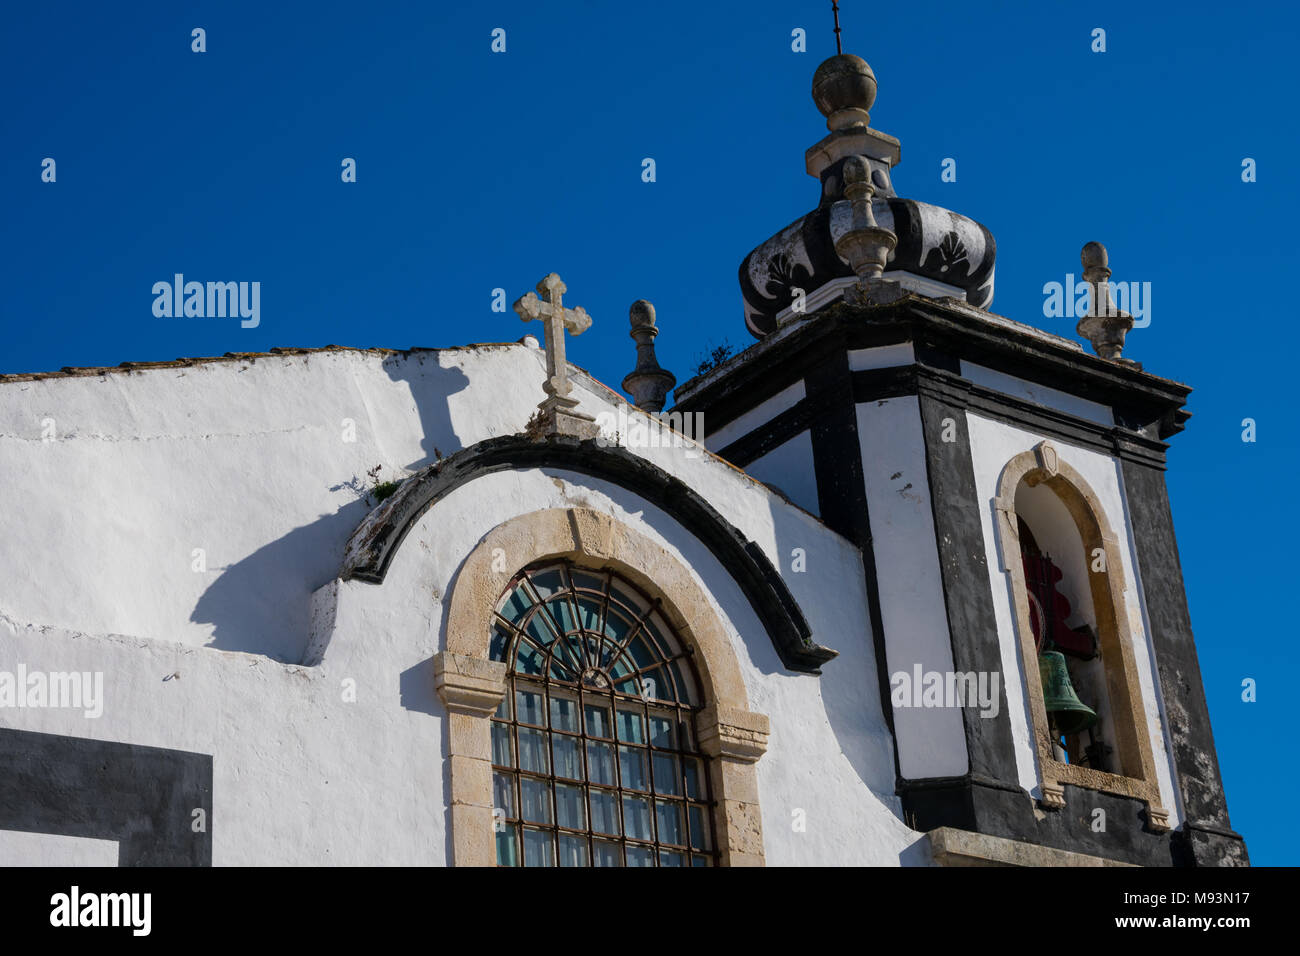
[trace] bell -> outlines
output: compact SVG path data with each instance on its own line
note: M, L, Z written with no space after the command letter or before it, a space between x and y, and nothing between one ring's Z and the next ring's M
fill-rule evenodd
M1094 725L1099 720L1098 715L1078 698L1071 684L1064 655L1057 651L1050 651L1039 654L1040 675L1047 714L1054 724L1056 731L1065 736L1073 735Z

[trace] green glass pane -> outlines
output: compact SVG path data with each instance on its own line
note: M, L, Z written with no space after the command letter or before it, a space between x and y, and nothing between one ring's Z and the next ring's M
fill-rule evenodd
M519 722L540 726L545 726L543 703L544 699L542 693L517 689L516 694L517 713Z
M540 647L547 647L555 638L556 634L553 623L550 619L545 607L539 607L536 612L529 619L523 629L525 634L529 635Z
M623 865L621 848L620 844L599 840L593 840L593 856L592 865L599 867L619 867Z
M573 613L573 605L567 597L560 597L549 602L546 606L553 619L558 625L561 633L569 633L579 629Z
M578 701L569 698L552 695L550 702L551 712L551 729L574 733L579 733L578 716Z
M600 667L608 672L612 670L615 660L619 656L621 649L616 645L607 639L603 639L600 645Z
M492 760L495 765L510 767L514 767L513 752L513 744L509 726L493 721L491 730L492 734Z
M612 745L595 741L588 741L587 745L588 761L588 779L591 783L611 786L616 785L613 750Z
M524 857L525 865L529 867L552 867L556 865L555 858L554 842L549 832L524 827Z
M686 867L686 859L684 854L670 851L660 851L660 865L664 867Z
M591 597L581 596L577 599L581 628L596 632L599 628L601 609L599 600Z
M565 587L559 569L552 569L546 571L529 575L529 580L543 601Z
M578 738L555 733L552 739L554 755L555 775L572 779L582 779L583 775L580 742Z
M611 726L609 708L595 705L587 704L584 708L586 731L587 736L609 738L613 736Z
M668 637L657 625L658 615L652 615L645 623L644 628L650 638L649 644L654 649L655 655L661 659L673 656L680 652L680 648L675 640Z
M585 838L566 834L559 834L559 865L570 867L584 867L588 865L587 858L587 842Z
M688 704L696 704L698 697L698 693L694 682L691 678L688 671L681 668L679 661L673 661L668 666L675 681L677 699Z
M526 640L520 640L517 645L515 671L520 673L532 676L541 676L545 662L545 653Z
M643 603L638 599L625 590L616 585L612 585L610 591L611 598L623 606L622 613L633 618L639 617L643 609Z
M552 679L569 682L576 682L578 677L577 672L569 666L559 657L553 653L550 666L550 675ZM558 641L553 647L553 651L559 648Z
M643 636L639 635L629 643L627 650L638 669L646 670L657 664L660 659L647 644Z
M614 792L592 788L590 791L591 827L594 832L616 834L620 832L617 796Z
M520 808L522 820L531 822L547 824L552 823L550 787L547 781L526 777L520 777Z
M689 798L703 799L700 762L692 758L683 758L683 764L686 794Z
M712 865L712 861L708 857L698 856L693 856L691 862L693 867L708 867Z
M513 775L497 773L493 775L493 797L494 819L498 821L497 828L500 829L501 823L505 818L517 818L514 795Z
M507 824L496 833L496 857L498 865L507 866L519 866L518 831L515 824Z
M605 633L617 644L621 646L625 641L634 624L634 620L623 615L612 608L608 612L605 629Z
M624 746L619 746L619 758L622 777L622 786L628 789L643 790L649 790L648 777L646 763L646 750Z
M656 747L671 748L676 748L676 718L662 715L650 714L651 743Z
M682 787L682 783L677 759L674 755L656 752L653 756L654 780L656 792L671 795L680 795Z
M490 659L496 661L506 661L509 649L514 635L499 623L493 623L490 643Z
M655 857L653 848L630 845L627 848L627 867L653 867L655 864Z
M685 834L682 816L683 805L674 802L656 801L656 820L658 831L658 839L660 843L679 845L685 845Z
M532 600L523 588L516 587L503 603L499 612L504 618L513 623L518 621L532 604Z
M648 798L629 795L624 795L622 799L624 822L624 833L628 838L648 841L653 839L650 812L650 802Z
M713 849L708 812L707 808L697 805L690 805L688 809L690 830L690 845L694 848L708 851Z
M563 827L580 830L586 828L586 814L584 794L582 787L561 784L557 784L555 789L556 811L557 823Z
M547 734L543 731L520 727L518 731L519 757L520 769L530 772L544 774L549 773L549 760L546 742Z
M625 654L621 654L608 669L612 680L617 682L626 676L631 676L635 669ZM640 696L639 684L633 684L634 689L630 693Z
M620 707L617 711L616 722L618 739L625 742L640 744L645 744L644 729L644 722L642 714L639 710L624 709Z
M643 698L649 700L662 700L671 701L675 699L672 687L663 669L656 668L640 675Z
M604 590L604 579L600 576L591 574L576 570L570 571L574 587L601 592Z

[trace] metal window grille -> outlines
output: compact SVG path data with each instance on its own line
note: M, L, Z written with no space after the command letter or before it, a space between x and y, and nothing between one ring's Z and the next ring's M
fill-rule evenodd
M507 693L492 720L494 812L498 866L709 866L718 863L707 757L699 751L695 722L702 705L700 685L688 651L659 611L659 604L609 570L588 570L560 560L520 571L498 602L494 613L491 657L508 665Z

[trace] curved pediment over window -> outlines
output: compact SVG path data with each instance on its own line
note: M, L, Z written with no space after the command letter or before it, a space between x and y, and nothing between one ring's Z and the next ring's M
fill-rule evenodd
M693 488L641 457L623 448L559 435L536 441L519 435L485 440L427 467L403 481L397 491L370 513L349 539L340 577L381 583L396 552L408 532L429 508L459 486L487 474L514 469L551 468L570 470L619 485L662 509L698 538L731 574L764 626L784 666L793 671L818 674L822 665L838 655L835 650L816 643L804 616L780 574L761 549L721 515Z

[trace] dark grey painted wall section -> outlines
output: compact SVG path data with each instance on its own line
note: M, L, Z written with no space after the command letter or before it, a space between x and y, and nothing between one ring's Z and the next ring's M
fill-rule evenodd
M118 841L120 866L210 866L212 857L212 759L211 755L0 728L0 829ZM204 809L206 832L192 832L192 811L197 808Z
M988 505L978 499L965 410L921 392L919 399L938 555L942 577L955 670L963 672L999 673L999 709L996 717L982 718L974 708L963 708L971 774L1010 784L1017 780L1014 743L1005 689L1008 675L1002 673L1001 649L992 597L981 517ZM943 441L945 429L955 441Z
M1185 823L1179 838L1181 863L1192 865L1247 864L1248 858L1244 842L1231 828L1191 625L1169 500L1163 472L1124 459L1122 467L1128 507L1138 559L1182 799Z

